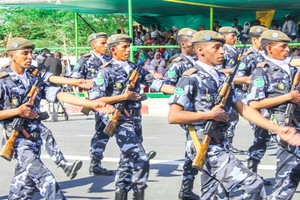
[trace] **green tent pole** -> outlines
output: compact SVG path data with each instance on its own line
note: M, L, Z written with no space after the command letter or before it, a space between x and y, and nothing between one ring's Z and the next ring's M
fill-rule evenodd
M132 27L133 27L132 10L132 0L128 0L128 7L129 23L129 35L134 41L133 35L133 31ZM132 61L134 61L133 50L133 44L131 44L130 53L130 61L134 62Z
M213 16L214 12L213 14L214 10L213 7L210 7L210 30L213 30Z
M75 48L76 46L75 51L75 55L77 61L78 58L78 15L79 14L75 13Z

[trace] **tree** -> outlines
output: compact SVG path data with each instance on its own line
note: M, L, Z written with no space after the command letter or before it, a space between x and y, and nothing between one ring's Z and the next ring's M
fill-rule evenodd
M69 47L75 47L75 33L74 29L75 23L75 14L72 12L59 10L59 11L32 9L20 9L4 8L0 10L0 48L4 48L7 40L10 34L14 37L23 37L32 40L38 48L50 47L61 48L63 45L63 38L66 37L66 45ZM123 29L128 30L128 20L127 16L114 14L107 15L85 14L80 15L98 32L105 32L109 35L115 33L116 29ZM78 18L79 37L78 44L80 46L88 46L87 41L87 37L94 32L88 27L84 21Z

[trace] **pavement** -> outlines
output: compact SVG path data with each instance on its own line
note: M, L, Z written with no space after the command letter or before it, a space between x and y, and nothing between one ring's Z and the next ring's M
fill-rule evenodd
M143 104L148 106L149 112L143 115L143 132L144 140L143 144L146 151L154 150L157 151L157 156L150 162L151 168L149 178L147 183L148 187L145 194L145 199L152 200L172 200L176 199L180 188L185 144L185 134L181 128L177 125L168 125L167 120L168 106L166 105L167 99L148 99ZM83 161L83 165L76 178L71 181L67 178L62 169L58 168L44 150L42 150L41 158L45 164L55 176L67 199L75 200L96 199L114 199L114 176L92 176L88 174L89 160L89 151L90 141L94 132L94 124L93 115L86 116L76 113L69 113L69 119L67 122L63 117L59 117L57 122L44 122L44 124L52 130L56 140L65 156L70 162L79 159ZM269 148L258 169L258 173L266 179L271 181L274 186L274 177L276 165L276 147L274 146ZM0 157L0 182L2 183L0 189L0 200L7 199L10 182L13 176L14 170L14 161L8 162ZM234 140L234 146L240 149L247 149L252 142L253 138L251 129L247 121L241 118L236 131L236 136ZM119 159L119 149L115 142L115 138L111 138L104 154L103 166L116 171ZM200 176L198 175L195 180L194 187L194 192L200 195ZM294 200L300 199L300 192L298 188L294 196ZM235 155L245 164L245 155ZM33 200L43 199L37 192ZM272 187L267 187L268 194L272 192ZM131 199L132 193L131 191L127 199Z

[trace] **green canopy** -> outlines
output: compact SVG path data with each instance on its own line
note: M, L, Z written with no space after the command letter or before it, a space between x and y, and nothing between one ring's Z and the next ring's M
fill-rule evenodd
M232 20L236 18L238 19L240 25L247 21L251 22L256 19L267 20L264 25L268 26L273 18L274 19L278 20L281 25L286 14L290 14L297 23L300 19L300 4L299 0L243 0L232 0L228 1L222 0L152 0L132 0L133 19L138 22L146 26L153 23L159 23L166 29L168 29L175 25L179 28L188 27L196 29L199 25L203 25L207 28L209 28L210 15L210 8L213 8L213 19L219 21L221 25L232 25ZM60 9L73 11L78 13L103 14L115 13L128 14L128 1L124 0L21 0L0 0L0 6L47 9Z

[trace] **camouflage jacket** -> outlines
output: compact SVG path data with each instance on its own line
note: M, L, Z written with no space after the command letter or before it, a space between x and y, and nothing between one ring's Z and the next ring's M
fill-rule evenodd
M41 78L41 76L33 76L29 71L31 70L26 70L25 72L28 78L29 82L29 86L25 86L15 73L10 67L6 67L1 73L0 84L0 110L6 110L15 108L21 105L27 94L27 93L38 78ZM53 74L47 72L43 76L43 81L40 87L39 86L39 91L34 102L33 108L32 109L39 114L40 110L40 100L46 98L49 102L54 102L56 99L56 94L60 91L61 87L56 87L48 82L49 77ZM40 133L42 126L41 121L37 119L35 120L26 119L23 126L26 131L30 134L36 133ZM15 118L16 117L6 119L0 121L9 135L12 130L12 123ZM22 137L22 134L19 135Z
M214 103L218 95L219 89L218 85L222 86L226 77L224 73L218 72L219 78L219 83L217 83L213 77L208 73L197 63L194 67L197 69L197 72L188 77L184 76L180 79L176 86L174 93L170 98L168 103L181 105L186 111L197 112L207 112L211 110L215 105ZM233 104L237 101L233 90L231 90L226 104L224 110L230 115L234 115L237 113L233 109ZM216 127L217 134L220 139L224 138L230 125L230 122L217 122L217 129ZM193 123L196 130L201 133L204 129L207 120L204 120Z

